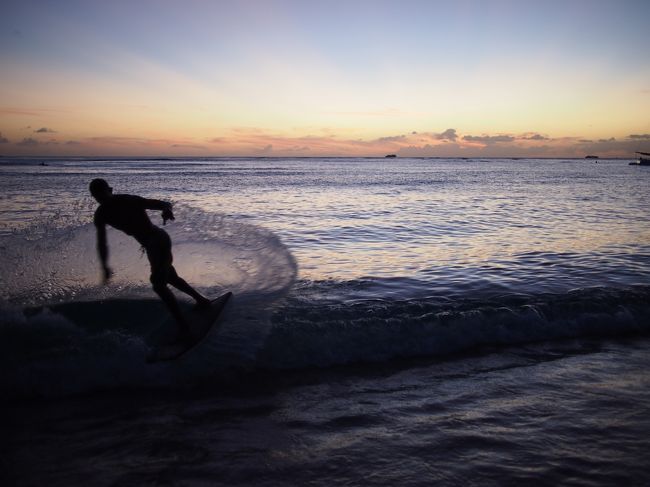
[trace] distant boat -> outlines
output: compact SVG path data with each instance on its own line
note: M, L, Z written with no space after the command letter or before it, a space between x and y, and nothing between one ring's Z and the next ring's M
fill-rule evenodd
M395 154L389 154L385 155L385 158L395 158L398 156Z
M584 158L587 159L599 159L599 156L595 155L588 155Z
M631 165L650 166L650 153L641 152L637 152L635 153L640 155L638 161L628 163Z

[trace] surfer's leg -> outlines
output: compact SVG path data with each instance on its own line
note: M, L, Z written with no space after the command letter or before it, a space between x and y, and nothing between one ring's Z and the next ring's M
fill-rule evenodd
M179 290L192 297L196 302L200 306L207 305L211 302L192 287L183 279L178 275L175 269L172 264L168 271L168 280L167 282Z
M151 280L154 290L164 303L175 320L179 328L180 339L190 338L190 333L189 328L181 312L176 298L165 282L156 277L155 278L152 272Z
M146 247L147 256L149 260L151 268L150 282L151 282L154 290L164 303L176 322L179 328L179 340L186 341L191 339L191 335L189 327L182 314L175 296L169 288L167 284L170 278L170 269L174 269L171 263L171 247L168 237L159 241L154 241Z

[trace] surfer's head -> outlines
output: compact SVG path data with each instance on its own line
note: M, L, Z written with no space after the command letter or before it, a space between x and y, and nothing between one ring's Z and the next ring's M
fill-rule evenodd
M101 178L96 178L91 181L89 185L89 190L93 197L100 203L108 198L112 195L112 188L108 185L107 181Z

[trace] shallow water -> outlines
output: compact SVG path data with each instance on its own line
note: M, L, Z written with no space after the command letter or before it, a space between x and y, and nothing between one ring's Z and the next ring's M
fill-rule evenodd
M648 448L648 332L650 328L650 224L647 170L621 161L546 160L306 159L121 160L49 159L0 161L0 290L0 364L7 373L0 381L3 399L9 401L9 476L14 484L187 485L375 484L508 485L531 481L546 485L647 484L650 476L643 457ZM116 280L108 288L100 287L91 221L94 206L86 187L92 177L105 177L117 191L174 200L177 221L165 227L174 240L175 263L182 276L208 294L236 291L222 328L185 360L153 367L143 364L148 342L166 314L149 289L147 264L136 245L114 232L108 234Z
M434 363L418 361L385 363L380 366L256 375L217 391L197 391L180 394L115 393L52 402L48 406L38 403L10 407L4 419L14 420L7 430L9 485L81 485L387 485L397 483L405 485L519 485L531 482L537 485L645 485L650 477L647 464L650 390L648 340L620 342L598 341L506 349Z

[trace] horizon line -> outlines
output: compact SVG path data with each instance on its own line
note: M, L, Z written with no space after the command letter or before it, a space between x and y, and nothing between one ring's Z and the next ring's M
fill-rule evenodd
M335 159L452 159L470 160L483 159L505 159L516 160L539 159L549 160L558 159L581 160L618 160L637 159L637 156L623 157L607 157L569 156L478 156L471 157L463 156L401 156L389 157L385 155L369 156L335 155L307 156L259 155L204 155L200 156L192 155L145 155L29 155L0 155L0 159L64 159L68 158L85 159L140 159L144 160L181 159Z

